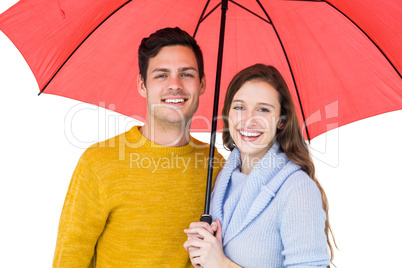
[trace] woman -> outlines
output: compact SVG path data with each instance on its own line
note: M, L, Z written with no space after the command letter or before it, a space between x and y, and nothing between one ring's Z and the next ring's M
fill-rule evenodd
M216 182L212 196L211 213L215 221L211 226L203 222L193 223L185 231L189 236L184 246L189 253L192 264L197 267L328 267L332 258L332 249L329 239L328 207L326 195L315 177L314 165L310 156L297 119L294 106L286 83L278 70L271 66L257 64L240 71L232 80L227 91L223 110L224 126L223 137L224 145L232 151Z

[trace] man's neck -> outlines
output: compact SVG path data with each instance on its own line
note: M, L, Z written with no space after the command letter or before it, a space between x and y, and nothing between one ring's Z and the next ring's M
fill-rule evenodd
M190 139L190 133L189 129L185 129L182 125L170 124L163 124L165 125L156 124L151 125L147 121L140 129L141 134L146 138L154 143L170 147L179 147L184 146L188 144Z

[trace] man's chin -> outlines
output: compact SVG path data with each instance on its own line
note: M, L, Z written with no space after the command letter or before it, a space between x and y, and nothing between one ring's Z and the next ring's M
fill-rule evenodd
M190 121L189 119L185 117L170 116L166 116L162 118L160 119L162 120L158 120L159 122L160 123L165 125L169 127L185 128L189 127Z
M154 121L164 125L168 125L165 127L179 127L184 129L185 128L190 128L191 123L192 119L194 113L189 113L192 115L188 115L188 113L183 113L183 111L179 109L178 110L168 109L167 109L160 110L155 112L153 115Z

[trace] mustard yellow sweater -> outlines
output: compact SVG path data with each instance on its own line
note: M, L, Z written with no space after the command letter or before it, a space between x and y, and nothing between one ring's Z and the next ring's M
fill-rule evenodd
M204 204L207 172L208 146L192 138L188 145L181 147L165 147L151 142L142 136L136 126L129 131L104 142L96 144L87 149L81 157L72 177L60 219L57 243L53 263L53 267L111 267L192 267L187 254L182 245L187 238L183 231L191 222L199 220ZM214 179L222 166L224 159L215 151L216 159Z

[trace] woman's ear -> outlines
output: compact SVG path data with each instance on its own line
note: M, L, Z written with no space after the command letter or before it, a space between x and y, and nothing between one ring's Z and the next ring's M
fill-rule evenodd
M285 119L281 118L280 118L277 125L277 129L281 130L285 127L285 123L286 123Z

